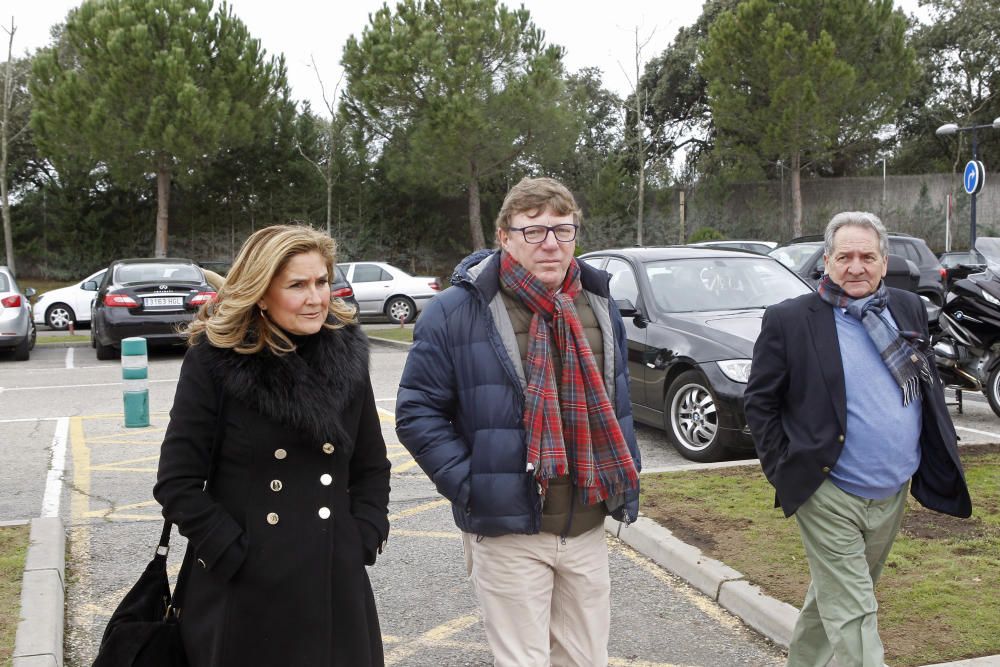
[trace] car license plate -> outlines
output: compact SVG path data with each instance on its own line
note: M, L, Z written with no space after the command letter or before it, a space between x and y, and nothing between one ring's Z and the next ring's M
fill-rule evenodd
M148 307L153 306L179 306L183 304L183 297L147 297L143 299L144 306Z

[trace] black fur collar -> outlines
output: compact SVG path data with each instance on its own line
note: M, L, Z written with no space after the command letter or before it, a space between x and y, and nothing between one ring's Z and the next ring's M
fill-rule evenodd
M331 440L349 448L354 447L341 420L347 407L368 384L369 347L367 338L358 325L354 324L337 330L322 329L317 335L308 337L296 352L278 356L266 350L252 355L239 354L231 350L212 348L212 373L222 385L227 399L238 400L260 413L290 427L303 430L319 442Z

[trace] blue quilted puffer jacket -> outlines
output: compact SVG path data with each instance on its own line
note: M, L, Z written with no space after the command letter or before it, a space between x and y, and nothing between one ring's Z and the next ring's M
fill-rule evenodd
M525 378L513 329L499 291L499 251L484 250L467 257L456 269L451 281L455 286L434 298L420 315L400 384L396 404L396 428L398 437L444 497L451 501L455 522L462 531L485 536L539 533L541 521L541 497L532 473L526 471L526 435L523 424ZM581 280L604 336L605 380L622 431L638 468L640 464L629 397L625 329L616 305L609 297L607 273L580 262ZM613 518L630 524L637 518L639 490L606 501Z

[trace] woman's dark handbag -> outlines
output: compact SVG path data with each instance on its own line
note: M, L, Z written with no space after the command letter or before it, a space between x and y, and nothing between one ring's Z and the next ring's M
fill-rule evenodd
M181 601L193 555L190 545L186 550L173 595L170 591L166 568L172 524L165 520L157 549L154 556L139 579L125 596L109 620L102 638L98 654L92 667L187 667L188 663L184 650L180 632L179 618L182 605ZM220 447L224 429L225 394L220 388L219 407L211 453L211 469L215 468L215 458ZM212 476L210 471L206 487Z
M165 522L156 553L140 577L112 614L102 638L98 655L92 667L186 667L188 663L183 648L177 611L180 602L171 595L166 569L171 523ZM179 592L188 565L184 562L175 592Z

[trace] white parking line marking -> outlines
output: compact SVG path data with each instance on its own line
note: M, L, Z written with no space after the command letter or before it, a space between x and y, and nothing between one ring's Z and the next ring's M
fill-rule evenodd
M65 368L70 369L74 368L74 348L71 347L67 348L65 364Z
M42 503L41 517L58 517L65 467L69 421L68 417L58 418L52 444L52 450L51 461L47 477L45 490Z
M42 421L57 420L63 418L57 417L34 417L30 418L24 418L4 419L0 419L0 423L20 423Z
M89 384L67 385L37 386L14 387L5 389L9 392L14 391L45 390L75 388L90 388L99 387L122 386L123 382L112 382L110 383L99 383ZM149 383L176 383L178 378L171 379L149 380Z
M960 426L955 426L956 430L961 430L966 431L977 434L991 437L1000 438L1000 434L993 432L974 429Z

